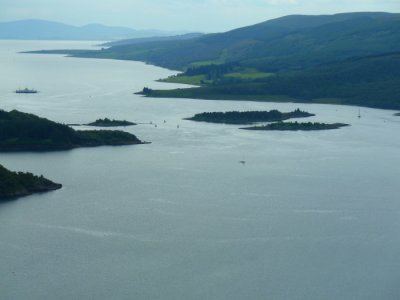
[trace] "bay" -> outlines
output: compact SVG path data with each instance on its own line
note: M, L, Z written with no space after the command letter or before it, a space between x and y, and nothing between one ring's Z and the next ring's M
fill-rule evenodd
M65 186L59 191L27 197L0 205L0 299L329 299L398 299L400 271L400 204L398 198L400 171L400 120L392 111L361 108L362 118L357 118L359 108L348 106L145 98L132 94L146 86L153 88L174 88L182 85L155 82L176 72L138 62L72 58L55 55L18 54L25 50L76 48L97 48L88 42L0 41L0 109L17 109L64 123L86 123L105 117L144 123L124 129L151 143L147 145L91 148L52 153L0 153L0 163L10 169L41 174ZM271 110L290 111L297 108L316 114L310 121L348 123L352 126L337 130L314 132L257 132L238 130L239 126L191 122L182 119L204 111L251 110ZM15 88L36 88L40 93L33 95L14 94Z

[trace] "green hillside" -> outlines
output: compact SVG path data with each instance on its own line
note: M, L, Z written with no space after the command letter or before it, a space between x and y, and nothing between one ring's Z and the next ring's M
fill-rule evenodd
M315 16L291 15L223 33L206 35L188 40L172 41L159 41L130 45L117 46L99 51L57 51L53 53L67 53L78 56L121 59L128 60L139 60L174 69L186 69L190 64L239 62L244 66L249 66L270 71L280 71L286 69L297 69L327 62L337 61L350 57L379 54L396 51L400 51L400 14L378 13L348 13L344 14Z
M323 63L337 61L348 57L379 54L395 51L400 51L400 14L374 13L350 13L327 16L289 16L219 34L210 34L194 39L179 41L152 42L135 45L118 46L94 53L90 52L78 54L100 57L139 60L174 69L184 69L191 64L201 62L239 62L244 66L254 67L266 71L281 71L285 69L298 69Z
M271 77L261 78L257 80L241 80L237 78L230 78L222 77L212 84L196 88L168 90L159 90L144 89L143 94L150 97L196 98L205 99L237 99L267 101L280 101L325 103L358 105L371 107L391 109L400 109L400 53L395 53L368 57L350 59L337 63L328 64L301 71L286 72Z
M380 13L347 13L343 14L315 16L292 15L219 34L211 34L189 40L158 42L113 47L99 51L43 51L39 53L65 53L75 56L130 60L139 60L169 68L183 70L183 74L166 80L170 82L197 84L202 88L168 91L153 91L145 89L145 95L155 97L182 97L216 99L235 99L269 101L292 101L353 104L381 108L400 108L399 73L400 33L400 14Z
M120 46L137 44L141 44L145 43L154 42L183 40L195 38L199 37L205 34L202 33L189 33L185 34L172 36L163 36L149 37L137 38L121 40L109 42L100 45L102 46L111 47L116 46Z

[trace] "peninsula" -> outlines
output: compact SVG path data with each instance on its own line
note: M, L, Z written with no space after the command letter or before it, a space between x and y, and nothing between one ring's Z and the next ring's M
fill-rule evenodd
M273 123L266 125L249 127L241 128L240 129L249 130L253 130L276 131L305 131L326 130L337 129L345 126L349 126L348 124L340 123L336 123L330 124L322 123L314 122L316 123L308 122L304 123L294 122L276 122L278 123Z
M55 183L47 179L42 176L37 176L30 173L17 172L13 172L0 165L0 203L2 202L20 197L27 196L35 193L39 193L51 191L56 190L61 188L63 186L61 184Z
M94 122L92 122L84 125L98 127L112 127L125 126L129 126L138 125L135 123L124 120L111 120L107 118L103 118L105 119L98 119Z
M297 109L291 112L283 113L277 110L265 111L247 111L241 112L237 111L223 112L206 112L197 114L190 118L186 118L185 120L190 120L195 121L216 123L233 124L252 124L258 122L276 122L285 120L293 118L301 118L310 117L316 115Z
M66 125L57 123L35 115L21 112L15 110L8 112L0 110L0 152L25 151L51 151L66 150L81 147L91 147L107 145L114 146L125 145L144 144L136 136L127 132L115 130L116 131L106 130L75 130Z
M171 90L157 90L150 87L144 88L140 93L147 97L253 101L340 104L389 109L400 109L400 13L367 12L326 15L291 15L222 33L208 34L180 41L157 41L116 46L101 50L70 50L36 51L32 53L44 53L65 54L78 57L129 60L136 60L184 72L177 76L171 77L165 81L198 85L198 87L183 88Z

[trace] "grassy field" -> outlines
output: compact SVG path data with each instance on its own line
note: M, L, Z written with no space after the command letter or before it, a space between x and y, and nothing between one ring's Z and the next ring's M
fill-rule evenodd
M270 73L260 72L254 69L246 69L246 70L235 72L228 73L224 75L224 77L241 79L244 80L251 80L265 78L270 77L275 75L272 73Z
M206 66L211 65L219 65L224 63L223 61L219 60L209 60L207 61L200 61L191 63L189 66L192 67Z
M175 76L171 76L165 79L160 79L159 81L163 82L176 83L194 85L199 85L197 86L212 84L213 80L207 78L207 75L204 74L200 75L194 75L190 76L181 74ZM260 72L255 69L246 69L242 70L238 70L234 72L227 73L220 77L225 78L233 78L243 80L252 80L266 78L270 77L275 75L272 73L268 73Z
M199 86L209 82L209 80L207 80L205 75L187 76L182 76L178 75L176 76L171 76L167 78L158 80L161 82L176 83L182 84L197 85Z

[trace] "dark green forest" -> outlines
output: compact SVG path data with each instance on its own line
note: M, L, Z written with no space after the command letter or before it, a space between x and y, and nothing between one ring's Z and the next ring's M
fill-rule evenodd
M274 76L250 81L246 79L230 78L221 78L212 84L196 88L168 90L162 91L145 90L144 95L152 97L171 97L217 99L250 99L264 101L274 100L274 96L278 98L284 96L289 97L287 101L298 102L310 102L357 105L370 107L390 109L400 109L400 51L399 53L349 59L342 62L329 64L302 71L293 71L278 74Z
M258 122L274 122L281 121L293 118L303 118L313 116L315 115L313 114L296 109L297 110L287 113L283 113L277 110L265 111L249 111L241 112L237 111L223 112L206 112L197 114L190 118L185 118L187 120L216 123L235 124L250 124Z
M112 120L108 118L103 118L105 119L97 119L96 121L86 124L87 126L102 127L112 127L123 126L127 126L138 125L135 123L124 120Z
M80 147L89 147L105 145L125 145L138 144L142 143L137 137L129 133L121 131L98 130L82 131L77 131L66 125L60 124L35 115L21 112L15 110L8 112L0 110L0 151L46 151L65 150Z
M245 130L276 131L305 131L324 130L328 130L337 129L342 127L349 126L348 124L338 123L329 124L316 122L306 122L302 123L296 122L278 122L270 124L250 127L240 128Z
M50 191L58 189L62 187L62 185L53 182L47 179L42 176L36 176L31 173L17 172L13 172L0 165L0 202L18 197L25 196L35 193Z

